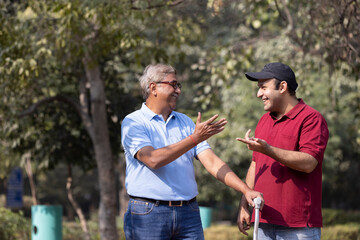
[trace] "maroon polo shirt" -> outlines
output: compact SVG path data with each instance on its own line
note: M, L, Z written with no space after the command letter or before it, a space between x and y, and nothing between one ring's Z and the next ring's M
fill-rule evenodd
M303 100L299 98L299 103L280 119L276 119L272 113L267 113L263 115L258 124L255 131L255 137L262 139L272 146L288 150L298 151L310 154L319 162L316 168L310 173L301 172L290 168L261 153L257 152L253 152L253 159L256 163L255 184L255 190L264 193L265 204L260 214L260 222L268 223L292 227L322 227L321 200L322 202L322 166L323 158L329 135L327 124L322 115L317 111L305 104Z

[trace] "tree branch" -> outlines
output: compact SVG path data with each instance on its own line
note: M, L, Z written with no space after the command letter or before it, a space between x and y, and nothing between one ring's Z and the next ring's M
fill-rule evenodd
M78 114L81 118L83 123L87 130L90 137L93 137L92 122L87 110L88 109L83 106L81 106L68 97L61 95L55 95L57 96L49 97L45 98L37 102L32 105L27 109L18 114L19 119L20 118L25 117L25 116L34 114L35 112L39 107L48 103L56 101L63 102L73 107Z
M81 78L79 82L80 102L80 115L85 126L92 140L94 136L93 137L94 132L92 126L93 123L92 122L89 111L89 101L87 91L87 85L88 83L85 76Z
M74 198L72 190L72 180L73 182L72 173L72 169L70 164L68 164L68 176L66 186L67 191L68 199L77 214L79 218L81 227L84 233L84 239L86 240L90 240L91 238L88 225L84 214L82 210L77 202Z
M44 98L45 99L40 100L32 105L27 109L18 114L18 117L21 118L25 116L33 114L37 109L40 106L51 102L58 101L66 103L71 106L77 111L80 116L81 114L81 110L79 105L74 102L74 101L67 97L62 95L56 95L56 96Z
M175 0L175 1L169 4L163 3L165 4L150 5L146 8L145 9L146 10L150 9L161 8L165 6L173 7L178 5L184 2L184 0ZM136 7L132 5L131 9L134 10L145 10L143 9L138 7ZM131 4L135 3L137 1L131 1Z
M283 17L282 11L281 11L277 0L275 0L275 4L276 8L279 13L280 17L285 21L286 21L286 17L284 15Z
M36 186L34 181L32 169L31 162L31 154L29 153L28 152L25 156L25 167L26 173L28 177L30 185L32 200L33 205L38 205L38 203L36 195Z
M262 35L252 38L244 39L236 41L232 46L232 51L236 52L242 49L255 44L260 41L269 40L276 36L275 35L267 33L263 34L260 34Z
M284 13L285 11L287 21L289 25L288 30L289 32L293 32L294 30L294 22L290 12L288 8L287 7L285 0L281 0L282 4L284 8Z

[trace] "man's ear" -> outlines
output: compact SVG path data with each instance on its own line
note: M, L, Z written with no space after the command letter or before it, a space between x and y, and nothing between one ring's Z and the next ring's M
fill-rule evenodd
M282 81L280 84L279 89L281 94L282 93L283 93L287 91L288 87L287 82L286 81Z
M156 83L152 82L153 83L150 83L149 89L152 94L152 95L157 96L157 87Z

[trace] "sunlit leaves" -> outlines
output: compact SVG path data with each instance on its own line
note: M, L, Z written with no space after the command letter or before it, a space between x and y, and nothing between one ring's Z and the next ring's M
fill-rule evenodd
M84 74L82 59L85 53L91 53L101 66L101 77L105 84L108 117L110 125L111 142L116 155L120 150L119 135L119 124L125 115L141 104L140 93L137 79L147 64L160 62L172 64L178 69L178 76L184 84L179 104L180 111L186 110L192 118L201 110L205 119L216 112L229 120L225 131L210 140L213 149L243 178L252 155L247 148L235 141L235 137L242 137L248 128L254 128L264 109L256 98L256 85L243 77L246 71L258 71L268 62L281 61L290 65L295 71L299 84L298 96L325 115L329 124L331 136L324 166L327 183L331 192L342 189L330 176L334 174L340 179L348 174L355 179L356 159L359 155L360 132L359 121L359 77L358 56L344 46L359 47L359 29L356 24L359 18L354 15L359 6L357 1L341 1L335 6L333 1L293 1L253 0L236 1L230 0L216 1L186 1L176 6L170 6L175 1L101 1L97 0L53 1L29 1L23 4L2 4L0 19L2 26L0 30L0 94L3 100L0 110L2 132L11 139L14 148L23 151L33 149L37 160L42 161L44 166L54 166L59 162L68 159L84 159L87 167L91 167L91 144L77 115L69 108L57 103L41 107L34 115L19 123L16 115L30 105L45 97L63 94L78 101L79 94L78 85ZM222 185L212 187L213 179L200 171L200 198L223 198L218 193L219 188L229 196L236 196ZM286 14L287 8L294 23L292 30ZM343 18L338 18L338 9L344 9ZM63 157L61 149L71 149Z
M21 21L25 21L37 18L37 15L30 6L28 7L23 11L19 11L17 15L17 18Z

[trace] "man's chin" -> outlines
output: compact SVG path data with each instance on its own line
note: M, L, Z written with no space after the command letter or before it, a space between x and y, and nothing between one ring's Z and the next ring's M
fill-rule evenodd
M173 110L177 109L176 108L176 104L170 104L170 108Z

